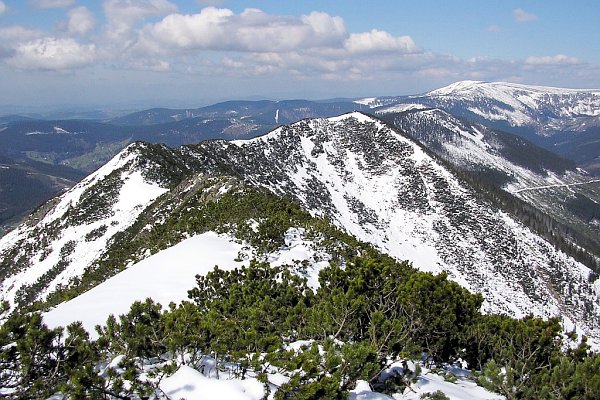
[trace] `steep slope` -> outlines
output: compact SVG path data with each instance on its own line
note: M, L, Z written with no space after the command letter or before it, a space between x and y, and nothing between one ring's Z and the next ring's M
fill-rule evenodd
M71 187L87 174L65 166L57 166L34 161L26 158L15 158L4 154L0 150L0 236L4 234L4 229L3 225L17 222L31 212L31 210L63 191Z
M169 176L159 171L165 168L173 168L173 159L166 162L158 157L153 148L142 144L135 144L127 148L107 164L79 183L72 189L43 207L26 222L2 238L0 242L1 267L0 272L2 280L0 287L2 299L14 304L24 306L66 284L73 278L81 275L87 267L102 255L113 236L133 224L141 212L153 201L168 190Z
M531 313L547 317L560 314L566 324L598 340L598 287L589 270L493 206L412 140L379 121L358 112L332 118L307 120L279 128L260 138L233 142L215 141L173 150L164 147L139 144L130 147L111 162L42 211L38 221L33 220L0 240L3 273L0 297L22 307L44 299L51 305L73 297L145 258L194 235L209 232L232 234L266 257L285 245L287 230L305 228L311 238L318 237L331 258L351 248L361 249L358 241L347 236L342 240L321 222L312 219L296 204L300 204L313 215L327 217L338 227L398 259L410 259L418 269L435 272L446 271L454 281L485 296L484 310L522 316ZM305 273L314 278L317 270L309 268Z
M536 134L546 136L565 131L578 132L600 123L600 90L581 90L536 86L498 82L461 81L419 96L412 96L403 102L416 103L444 109L453 114L485 121L495 121L509 126L533 129Z
M269 134L249 141L223 142L208 142L192 148L200 159L215 155L235 172L255 184L267 187L277 194L294 197L314 214L327 216L337 225L360 239L374 244L383 251L401 259L410 259L417 268L439 272L445 270L457 281L466 287L485 294L487 311L505 312L514 315L524 315L530 312L546 316L560 314L594 336L598 335L596 322L598 314L597 290L589 279L591 271L562 253L504 213L493 208L413 142L378 121L359 113L353 113L336 118L304 121L278 129Z
M470 172L479 178L500 188L548 214L561 223L580 232L586 239L586 247L593 247L594 252L600 256L600 220L596 218L594 213L587 214L574 207L574 202L587 200L591 204L600 202L600 180L575 167L573 162L561 158L517 136L459 119L440 109L419 109L398 113L383 114L383 118L402 130L444 159L459 168Z
M600 124L600 90L581 90L525 85L501 82L461 81L422 95L375 99L368 103L379 112L400 112L412 107L440 108L456 116L519 135L551 151L576 161L578 165L595 173L599 172L597 166L599 150L596 132Z

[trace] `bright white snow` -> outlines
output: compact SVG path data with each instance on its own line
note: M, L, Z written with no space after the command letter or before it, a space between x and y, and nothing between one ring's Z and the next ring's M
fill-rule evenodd
M190 400L214 399L233 400L259 400L264 398L264 388L262 384L255 379L212 379L205 376L200 372L186 365L180 367L176 373L160 382L160 388L164 392L173 400L185 399Z
M24 285L30 285L59 263L67 260L67 265L48 285L42 295L50 293L60 284L67 284L71 278L82 274L84 270L100 257L106 250L108 242L114 234L125 229L135 222L141 212L153 201L168 190L157 185L146 181L139 170L131 170L125 169L121 174L122 185L112 211L106 218L87 224L74 224L61 229L58 236L51 242L49 247L38 252L31 266L5 279L0 285L0 297L14 304L15 293ZM64 216L71 206L76 204L86 190L106 175L132 161L137 157L136 152L124 152L64 194L57 205L43 218L39 225L47 225ZM40 238L30 235L33 230L32 226L22 225L0 240L0 252L14 245L19 238L27 237L27 242L33 245ZM93 240L86 240L86 235L102 227L105 229L104 233ZM73 246L73 251L65 258L61 251L66 246Z
M89 332L93 332L96 325L103 325L110 314L118 315L127 313L132 303L136 301L142 301L149 297L166 307L171 302L177 303L187 298L187 291L195 287L195 275L208 273L217 265L223 269L231 269L248 263L234 261L243 245L234 242L231 238L211 232L207 232L184 240L176 245L151 256L130 267L87 292L67 302L61 304L44 315L45 322L51 327L64 326L78 319Z
M64 326L79 319L87 330L93 334L95 325L103 325L110 314L117 315L128 313L131 303L151 297L154 301L166 306L171 302L178 303L187 299L187 292L195 286L195 275L204 275L218 266L222 269L229 270L249 263L249 259L256 256L255 251L247 246L237 242L231 236L207 232L186 239L135 264L90 290L44 314L44 320L51 327ZM285 245L274 252L263 256L274 266L287 264L292 265L304 261L308 261L305 274L311 287L316 288L318 284L318 272L328 265L330 257L322 251L316 250L313 242L305 239L305 230L298 228L290 228L285 235ZM239 258L239 254L247 254L242 262Z

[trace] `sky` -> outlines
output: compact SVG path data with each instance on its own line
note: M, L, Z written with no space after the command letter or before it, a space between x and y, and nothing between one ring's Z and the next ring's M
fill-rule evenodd
M0 0L0 106L18 106L36 108L83 107L196 107L230 99L320 99L418 94L462 80L505 81L528 84L576 88L600 88L600 1L588 0L453 0L408 1L386 0L257 1L219 0Z

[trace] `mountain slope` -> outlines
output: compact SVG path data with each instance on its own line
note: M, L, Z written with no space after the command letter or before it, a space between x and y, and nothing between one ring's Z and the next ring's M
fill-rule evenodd
M164 144L175 147L211 139L223 139L227 140L249 138L266 133L281 124L293 122L303 118L331 116L365 107L349 101L338 101L318 102L302 100L266 101L230 101L196 109L150 109L101 122L93 120L38 120L16 116L0 117L0 132L3 142L3 150L8 156L28 162L42 162L51 166L68 166L80 171L79 178L101 166L132 142L141 141ZM4 198L8 212L14 208L19 212L4 213L0 204L0 224L15 221L6 221L11 217L19 217L35 208L43 201L60 193L63 188L72 186L77 180L57 187L44 183L42 191L27 184L18 192L29 200L19 203L8 196ZM0 191L10 191L13 187L4 186L0 180Z
M561 158L517 136L495 130L457 118L440 109L419 109L396 113L383 114L383 118L423 144L436 154L460 169L471 173L480 179L505 190L516 197L541 210L563 224L575 230L585 237L585 246L600 256L600 221L592 215L584 214L573 208L572 203L579 197L586 199L591 203L600 203L600 180L575 167L575 163Z
M127 148L107 164L85 179L68 192L43 207L25 223L3 237L0 242L2 290L2 297L12 304L25 305L39 297L41 293L46 295L62 285L66 285L71 278L81 275L87 267L103 254L110 239L117 233L122 231L135 222L139 214L155 199L168 190L168 181L165 176L157 176L156 171L162 166L159 160L143 156L147 146L135 145Z
M598 311L595 302L596 290L588 280L591 271L560 252L507 215L494 209L421 149L418 145L377 121L360 114L349 114L337 118L303 121L249 141L203 143L195 148L201 160L207 154L216 154L236 173L256 184L266 186L279 195L291 196L303 204L314 214L327 216L337 225L360 239L374 244L383 251L396 257L410 259L417 268L436 271L447 270L454 279L470 289L484 293L487 309L517 315L530 313L548 316L555 313L580 321L585 320L588 327L594 326ZM588 293L577 300L575 285Z
M191 235L209 231L229 232L239 239L263 248L261 252L266 255L285 244L284 238L288 228L302 227L310 221L301 208L286 200L276 201L262 186L277 195L292 199L314 215L327 217L339 228L399 259L410 259L418 269L437 272L446 271L452 279L469 289L484 294L484 310L521 316L531 313L542 316L560 315L567 325L598 339L598 283L590 279L591 271L534 234L507 214L496 209L413 141L375 119L359 113L352 113L333 118L307 120L279 128L265 136L249 140L231 142L215 141L173 150L158 146L135 145L61 198L40 221L23 226L0 241L4 275L0 289L4 299L24 305L48 297L54 304L77 293L77 288L90 288L135 262L183 240ZM329 255L345 250L328 247ZM99 199L99 207L90 199Z
M462 81L427 93L421 96L411 96L408 101L444 109L453 114L485 121L495 121L513 127L531 128L537 134L546 136L565 131L576 132L600 123L600 90L581 90L534 86L501 82Z
M380 113L399 112L412 108L437 108L445 110L453 115L521 136L558 154L577 161L579 166L597 173L598 152L597 135L594 134L600 125L600 90L581 90L525 85L501 82L462 81L421 95L390 98L373 99L369 104Z
M31 212L30 211L57 194L72 187L76 182L83 178L86 174L80 171L64 166L57 166L34 161L26 158L16 158L0 153L0 236L4 234L4 224L16 223Z

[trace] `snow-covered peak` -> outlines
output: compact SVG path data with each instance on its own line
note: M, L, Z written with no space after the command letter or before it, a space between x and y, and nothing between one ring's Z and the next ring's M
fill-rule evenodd
M510 127L524 127L545 136L564 131L574 132L585 130L588 126L597 124L600 117L600 89L570 89L501 82L461 81L423 94L404 98L399 97L378 107L375 111L379 114L402 112L402 104L419 104L425 107L443 109L457 116L492 124L500 124L501 129L510 129Z
M590 270L566 255L503 212L499 211L481 198L479 194L456 178L446 167L414 141L374 118L360 113L350 113L334 118L305 120L280 128L260 138L232 143L210 142L200 145L199 155L218 152L222 164L229 165L248 182L268 188L276 194L297 199L314 215L327 217L336 225L362 241L368 242L398 259L408 259L420 270L436 272L447 271L450 277L465 287L485 294L485 310L519 316L531 313L542 316L561 315L594 337L600 337L600 331L589 322L584 304L592 305L597 292L588 281ZM473 149L485 156L491 145L484 140L485 132L471 129L455 118L448 121L447 130L459 129L458 136ZM586 294L574 301L567 282L576 282ZM547 284L553 282L557 267L566 278L551 288ZM434 118L439 110L425 110L416 112Z
M468 96L474 94L479 94L488 96L492 96L504 93L504 94L525 93L532 95L542 95L546 94L563 95L585 93L600 95L600 90L588 89L575 89L523 84L507 82L490 82L467 80L456 82L444 87L436 89L427 93L426 96L440 96L457 95Z
M358 111L354 111L349 113L343 114L339 116L327 118L327 121L332 122L344 121L353 118L362 123L381 123L378 119L371 117L363 113Z
M456 82L444 87L436 89L427 93L427 95L434 96L440 96L452 94L463 91L468 90L481 83L484 83L481 81L466 80L462 81Z
M78 203L83 193L89 188L96 184L115 171L123 168L134 163L140 156L140 151L145 145L142 143L134 143L129 145L104 165L84 179L67 192L60 196L58 204L44 217L42 223L47 224L63 216L68 209Z
M279 127L272 131L264 135L255 138L249 139L234 140L229 142L238 146L242 146L249 143L266 143L274 140L278 140L285 134L290 132L290 129L300 135L305 135L308 131L300 129L294 129L295 127L302 126L306 123L330 126L334 126L352 120L363 124L368 123L373 124L379 127L383 126L382 122L378 119L370 116L358 111L354 111L334 117L311 119L300 121L289 126L290 127L285 126Z
M13 260L13 264L3 272L0 284L0 299L8 301L10 306L39 298L39 294L50 294L59 285L65 285L73 278L79 276L104 254L111 239L134 223L142 211L158 197L168 191L167 185L160 181L160 165L148 156L151 145L135 143L130 145L102 167L55 200L41 207L36 216L0 239L0 261Z

